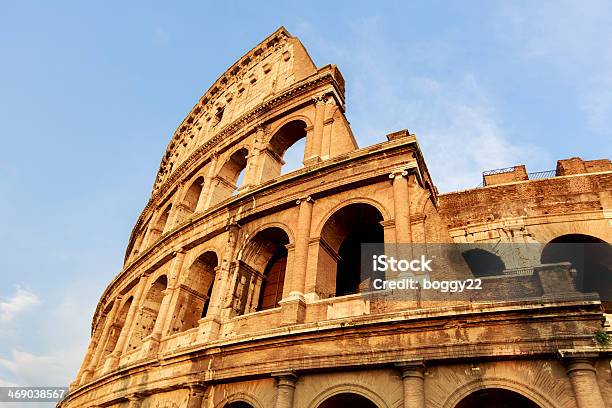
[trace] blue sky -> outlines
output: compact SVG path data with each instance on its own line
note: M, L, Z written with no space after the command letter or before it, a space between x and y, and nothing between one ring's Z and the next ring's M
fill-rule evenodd
M89 339L90 320L101 291L120 269L129 233L147 199L162 155L172 133L204 91L233 62L281 25L300 38L317 64L337 63L347 82L347 115L361 147L381 141L386 133L404 128L416 133L437 186L444 192L478 185L483 170L525 163L530 171L553 169L557 159L578 156L588 159L612 157L612 5L607 2L439 2L345 2L222 2L216 3L126 2L22 2L4 2L0 18L0 209L0 384L65 385L74 378Z

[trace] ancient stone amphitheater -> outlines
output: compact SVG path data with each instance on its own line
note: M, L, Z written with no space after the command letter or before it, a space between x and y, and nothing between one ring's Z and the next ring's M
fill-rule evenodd
M553 172L529 175L523 165L484 173L482 187L440 195L429 173L415 136L404 130L381 136L381 143L359 149L345 115L345 82L334 64L317 68L299 40L280 28L233 64L206 92L180 125L166 148L150 199L133 229L122 270L104 291L93 318L91 342L81 368L61 407L317 408L400 408L533 407L602 408L612 406L611 348L606 345L606 312L596 284L589 295L577 296L575 281L577 271L560 251L544 250L535 267L506 258L504 271L478 273L487 282L516 276L535 291L532 299L499 299L488 301L430 302L364 296L358 261L361 243L501 243L612 242L612 165L609 160L561 159ZM292 146L303 146L303 167L283 173L285 152Z

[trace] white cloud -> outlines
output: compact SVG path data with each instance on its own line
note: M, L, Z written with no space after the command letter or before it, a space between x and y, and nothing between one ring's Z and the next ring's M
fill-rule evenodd
M21 386L67 386L75 377L84 357L89 341L88 329L90 321L90 311L95 305L93 290L84 286L86 282L73 282L66 291L57 295L58 303L53 303L54 297L44 300L49 306L47 312L29 316L27 322L17 318L17 310L25 310L25 305L39 304L38 297L18 287L15 295L5 304L18 304L24 307L10 307L12 321L5 323L6 329L10 329L11 335L3 338L0 350L0 383L17 384ZM10 302L17 298L23 301Z
M11 353L11 357L7 359L0 359L0 366L7 370L22 386L66 386L66 374L64 358L69 357L64 353L57 355L35 355L21 350L13 349Z
M8 322L13 320L17 315L41 303L40 302L39 298L33 293L21 288L18 285L14 295L5 301L0 301L0 322Z

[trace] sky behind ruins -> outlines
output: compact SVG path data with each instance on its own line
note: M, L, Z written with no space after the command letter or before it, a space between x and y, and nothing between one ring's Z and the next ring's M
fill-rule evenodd
M47 3L23 2L4 3L0 17L0 132L4 154L0 158L0 274L0 384L65 385L74 378L88 343L91 316L103 288L119 272L129 232L146 202L164 149L177 125L212 82L237 59L281 25L300 38L318 66L337 63L347 82L347 113L360 147L383 141L387 132L407 128L417 135L432 176L441 192L477 186L484 170L525 163L530 171L553 169L557 159L579 156L589 159L612 157L612 4L602 1L584 2L470 2L424 2L420 5L356 3L304 2L301 7L284 2L224 2L220 5L163 2L134 4Z

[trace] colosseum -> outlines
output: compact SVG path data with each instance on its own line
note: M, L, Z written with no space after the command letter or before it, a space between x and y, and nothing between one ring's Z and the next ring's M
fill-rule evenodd
M458 192L438 193L415 136L405 129L381 136L380 144L359 148L345 115L345 81L336 65L316 66L299 40L281 27L231 66L203 95L175 132L165 152L150 197L130 236L123 268L102 294L93 318L90 343L81 368L59 407L320 408L459 408L478 407L603 408L612 406L611 339L606 310L610 311L610 263L596 263L594 258L610 261L612 234L612 164L609 159L583 160L577 157L558 161L555 171L528 173L523 165L483 173L482 186ZM372 297L372 280L363 278L362 251L366 243L387 246L429 244L472 247L482 242L494 248L474 255L497 260L470 264L470 258L432 273L445 277L477 279L498 297L425 296L420 288L398 297L399 289L386 289ZM577 263L570 253L553 246L558 243L585 243L598 247ZM301 168L286 172L283 156L295 144L304 148ZM541 246L537 256L512 256L500 247L518 245ZM520 287L520 296L511 292Z

